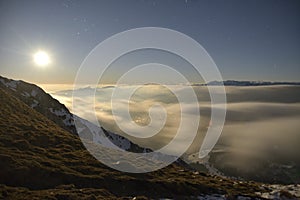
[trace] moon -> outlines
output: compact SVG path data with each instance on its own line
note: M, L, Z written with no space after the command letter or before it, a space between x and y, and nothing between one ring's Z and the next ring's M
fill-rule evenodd
M47 52L43 51L39 51L35 53L34 52L33 58L34 62L37 66L41 66L43 67L49 65L50 61L50 58Z

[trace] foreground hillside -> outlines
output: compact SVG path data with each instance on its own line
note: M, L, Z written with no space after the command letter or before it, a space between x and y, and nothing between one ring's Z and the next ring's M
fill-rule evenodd
M0 76L0 87L10 94L47 118L63 129L73 134L80 135L84 137L99 143L96 136L97 134L101 137L108 137L112 143L121 148L127 151L132 152L146 152L150 151L149 149L140 147L129 140L121 136L105 130L103 127L97 127L91 123L79 117L74 115L62 104L57 100L37 86L20 80L18 81L10 79ZM80 131L76 130L75 123L76 119L77 127L80 126ZM105 146L110 146L105 144L101 144Z
M135 197L144 198L191 198L195 197L209 199L213 197L223 199L227 198L232 199L244 197L257 198L272 191L266 186L253 182L241 182L209 175L189 170L177 164L172 165L155 172L144 174L131 174L119 172L111 169L102 164L91 156L85 149L77 136L60 127L54 122L27 105L11 94L4 88L0 88L0 168L0 199L109 199L126 198L131 199ZM109 151L111 156L119 152L99 145L94 146L101 151ZM293 198L291 194L286 191L279 191L277 195Z

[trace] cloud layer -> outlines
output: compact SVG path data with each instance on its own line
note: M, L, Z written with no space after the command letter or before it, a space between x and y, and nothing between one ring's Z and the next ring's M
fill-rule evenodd
M236 165L238 161L241 157L255 158L260 157L268 157L275 152L278 156L298 162L298 155L294 152L299 152L300 148L297 141L300 141L300 127L299 123L300 115L300 87L296 86L263 86L259 87L226 87L227 97L227 111L226 122L220 140L215 148L224 151L231 152L230 163ZM129 101L123 99L121 94L117 105L118 109L126 111L128 107L133 121L139 125L144 126L150 123L149 110L154 104L159 104L165 109L167 116L165 125L158 134L150 138L142 139L131 137L122 132L115 122L114 117L118 117L123 122L122 126L128 127L130 130L130 125L120 116L112 116L111 105L111 97L114 87L97 88L96 97L85 95L85 91L94 88L86 88L76 93L76 114L86 119L90 120L93 113L91 102L96 101L95 108L96 114L101 125L110 130L126 136L138 144L155 149L159 149L172 140L178 129L180 122L180 106L186 111L185 117L192 121L196 116L199 109L201 116L200 124L197 136L187 153L193 153L198 151L203 139L210 124L210 101L209 94L206 87L201 86L193 87L198 97L198 102L183 102L179 105L175 95L167 88L160 86L152 85L148 85L138 89ZM51 94L69 108L72 108L72 91L59 91ZM182 95L186 95L186 90L185 86L171 86L173 90ZM185 138L181 138L173 149L175 150L184 146ZM129 86L123 86L120 91L126 94ZM144 133L132 131L139 137Z

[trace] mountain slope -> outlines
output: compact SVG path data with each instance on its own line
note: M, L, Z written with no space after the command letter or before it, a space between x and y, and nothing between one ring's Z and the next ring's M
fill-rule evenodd
M23 81L18 81L10 79L5 78L0 76L0 87L15 97L23 102L27 105L43 115L52 121L60 127L71 133L76 134L82 134L86 135L86 138L95 139L98 135L109 138L112 143L121 148L127 151L136 152L148 152L152 150L140 147L122 136L115 134L97 126L77 116L75 116L62 104L57 100L37 86L33 84L27 83ZM78 131L75 126L74 119L77 123L77 126L80 125L80 129ZM104 145L109 144L108 142L101 144ZM96 141L101 143L100 139ZM112 147L109 145L105 147Z
M131 196L144 195L150 197L171 197L185 195L216 194L233 194L255 195L254 191L261 191L258 185L253 183L245 183L235 186L234 182L227 180L220 181L218 178L186 171L179 166L173 165L153 173L138 175L122 173L111 169L103 165L92 157L83 147L79 139L74 135L64 130L45 117L6 92L0 89L0 100L1 104L0 121L0 161L0 165L1 169L0 174L2 187L2 196L11 196L13 198L17 197L26 190L29 196L35 193L33 190L50 190L55 193L53 197L65 192L65 189L60 190L59 188L71 187L70 191L74 190L76 191L85 188L93 188L96 194L103 195L110 197L121 196ZM102 148L103 152L112 149ZM150 187L154 189L154 193L149 191ZM19 187L25 187L25 190Z
M19 80L19 81L14 80L5 78L0 76L0 88L2 88L12 95L40 113L64 129L72 133L76 134L76 129L74 125L73 116L72 115L65 106L45 92L40 88L33 84L27 83L23 81Z
M272 191L267 186L253 182L241 182L188 170L177 164L173 164L155 172L144 174L134 174L124 173L110 169L92 157L82 144L78 136L65 130L46 117L18 99L9 92L10 88L0 88L0 177L0 199L108 199L140 197L145 198L190 198L207 199L216 198L223 199L228 198L232 199L245 197L256 198ZM114 156L121 152L95 143L95 147L104 155L109 155L109 160L114 160ZM288 192L279 190L278 194L292 197Z

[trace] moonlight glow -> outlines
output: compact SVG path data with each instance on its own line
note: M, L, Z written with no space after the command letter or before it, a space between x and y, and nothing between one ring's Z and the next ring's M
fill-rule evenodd
M47 66L50 62L50 58L48 54L46 52L42 51L37 51L39 52L36 52L33 56L35 64L39 66Z

